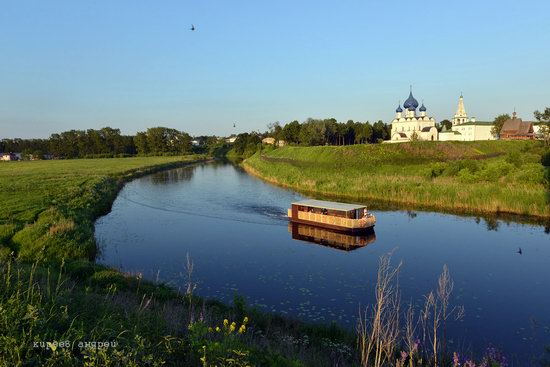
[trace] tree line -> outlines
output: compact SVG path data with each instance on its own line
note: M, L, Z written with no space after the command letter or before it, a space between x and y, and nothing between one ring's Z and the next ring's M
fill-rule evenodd
M269 137L274 139L277 145L281 144L290 145L312 146L327 145L344 145L377 143L389 139L391 132L391 126L380 121L370 124L370 122L355 122L349 119L346 123L338 122L335 118L325 119L316 119L310 118L301 123L296 120L288 123L283 126L278 122L268 124L268 130L262 133L258 132L242 133L237 135L235 140L231 148L230 155L246 158L252 155L262 147L262 139Z
M378 121L373 124L369 122L355 122L349 119L346 123L340 122L333 118L327 119L314 119L310 118L301 123L295 120L283 126L281 126L278 122L268 125L269 131L267 135L279 141L283 140L287 144L292 144L308 146L325 145L343 145L375 143L388 139L391 133L391 125L386 124L382 121Z
M138 133L134 136L121 134L120 129L105 127L101 129L73 130L53 134L47 139L0 139L0 152L19 152L26 156L32 155L37 158L48 155L58 158L84 158L141 155L167 155L186 154L194 152L220 156L225 155L231 147L234 154L241 156L249 156L259 149L263 138L272 137L277 141L292 145L312 146L321 145L343 145L377 143L390 138L391 126L379 120L374 123L349 121L342 123L333 118L327 119L308 119L301 123L295 120L282 126L278 121L268 125L268 131L237 134L234 144L230 145L216 136L201 136L196 138L198 144L194 146L191 137L188 133L165 127L154 127ZM550 108L547 107L543 112L535 111L534 116L540 124L540 133L547 145L550 145ZM494 121L494 133L498 135L503 124L510 116L505 113L496 117ZM438 126L450 129L452 125L449 120L442 120Z
M129 156L137 154L144 155L156 155L187 154L192 152L191 135L178 130L164 127L157 127L149 128L143 132L138 132L135 136L129 135L122 135L119 129L105 127L98 130L93 129L83 130L72 130L53 134L47 139L0 139L0 152L20 152L25 156L32 155L38 158L48 155L58 158L84 158L124 156Z

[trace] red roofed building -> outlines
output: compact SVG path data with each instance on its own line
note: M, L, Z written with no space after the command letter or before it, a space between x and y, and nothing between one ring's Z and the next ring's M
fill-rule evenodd
M514 112L512 118L505 121L502 127L500 134L500 139L505 140L530 140L535 139L535 135L533 126L533 122L524 121L516 116L516 112Z

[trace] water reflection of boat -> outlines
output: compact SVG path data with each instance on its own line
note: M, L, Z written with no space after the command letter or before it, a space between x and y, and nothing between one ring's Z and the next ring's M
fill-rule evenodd
M310 199L292 203L290 209L288 209L288 217L291 222L313 225L331 229L353 233L362 232L372 230L376 222L375 216L367 211L366 206L357 204L351 204Z
M374 230L372 229L359 235L313 226L292 222L288 223L288 230L292 235L292 239L315 243L334 248L346 251L354 250L365 246L375 241L376 237Z

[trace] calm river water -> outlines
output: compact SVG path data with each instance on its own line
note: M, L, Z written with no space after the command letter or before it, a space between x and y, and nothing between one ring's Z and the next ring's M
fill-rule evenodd
M142 273L145 278L167 282L178 288L184 286L186 254L194 261L194 277L198 282L197 294L230 303L236 293L245 297L248 303L263 309L313 322L335 322L346 327L354 327L359 306L373 302L379 257L393 251L392 263L403 262L400 280L403 301L422 304L424 295L437 286L437 280L444 264L448 265L455 284L451 302L466 307L463 321L450 322L448 333L451 345L460 350L469 349L476 353L491 345L501 348L508 354L515 354L521 358L541 353L545 344L550 344L550 236L539 226L489 221L483 219L425 212L389 211L374 211L377 217L376 234L358 238L342 238L307 227L289 228L285 212L291 202L302 198L300 194L270 185L250 176L231 164L213 163L158 173L129 182L116 199L111 212L96 222L96 236L102 248L100 262L133 273Z

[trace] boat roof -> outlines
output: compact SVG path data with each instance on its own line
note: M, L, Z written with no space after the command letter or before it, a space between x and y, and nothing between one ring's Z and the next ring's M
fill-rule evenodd
M356 204L352 204L337 202L325 201L312 199L303 200L298 202L293 202L292 205L298 205L311 207L322 208L330 209L340 211L350 211L358 209L362 209L366 207L365 205Z

